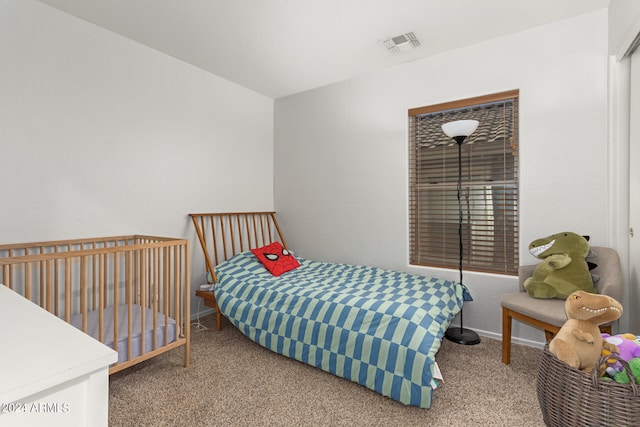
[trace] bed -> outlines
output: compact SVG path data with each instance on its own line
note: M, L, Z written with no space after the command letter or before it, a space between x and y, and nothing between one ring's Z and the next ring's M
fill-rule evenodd
M438 385L436 378L438 370L435 358L445 331L453 318L461 309L463 298L461 286L449 281L371 267L309 260L287 250L273 211L225 214L191 214L205 257L205 262L213 282L218 311L251 340L275 352L355 382L404 404L425 408L431 407L433 391ZM269 248L266 253L274 252L273 247L282 249L282 255L295 257L294 267L274 275L261 257L265 247Z
M188 368L190 357L190 338L189 329L190 309L189 296L190 268L189 245L187 240L152 236L133 235L111 237L0 245L0 282L31 301L118 352L118 361L110 366L109 372L114 373L177 347L184 347L184 366Z

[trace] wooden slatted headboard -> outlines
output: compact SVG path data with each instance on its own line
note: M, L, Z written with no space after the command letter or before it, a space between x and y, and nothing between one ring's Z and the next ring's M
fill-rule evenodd
M223 261L239 253L278 241L287 248L275 216L275 212L237 212L235 213L189 213L194 225L204 254L207 270L216 282L214 267Z

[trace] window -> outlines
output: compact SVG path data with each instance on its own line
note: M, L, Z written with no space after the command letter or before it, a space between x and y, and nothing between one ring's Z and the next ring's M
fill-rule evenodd
M459 267L459 222L460 218L457 189L458 183L458 145L443 133L440 125L453 120L474 119L479 121L478 129L463 142L462 149L461 193L462 215L463 269L517 275L518 260L518 90L409 110L409 180L410 264L417 265L453 268Z

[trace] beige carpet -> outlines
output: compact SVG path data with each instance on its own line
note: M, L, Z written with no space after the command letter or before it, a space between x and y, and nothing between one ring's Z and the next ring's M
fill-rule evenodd
M259 346L246 338L225 320L221 332L215 331L211 315L202 321L209 329L199 332L192 328L191 368L183 368L183 349L177 349L110 376L109 426L312 426L316 425L355 426L544 426L535 390L536 371L542 351L521 346L512 347L512 363L509 367L501 363L500 341L484 338L478 346L462 346L444 340L437 357L445 382L434 393L433 408L423 409L403 405L356 384L276 354Z

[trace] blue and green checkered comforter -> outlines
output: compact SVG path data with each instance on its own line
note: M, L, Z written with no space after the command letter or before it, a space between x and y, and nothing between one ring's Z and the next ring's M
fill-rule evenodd
M297 257L302 266L279 277L272 276L250 251L237 255L216 267L217 282L214 289L221 313L250 339L273 351L358 383L405 404L426 408L431 406L435 357L445 330L462 305L462 286L448 281L371 267L311 261Z

